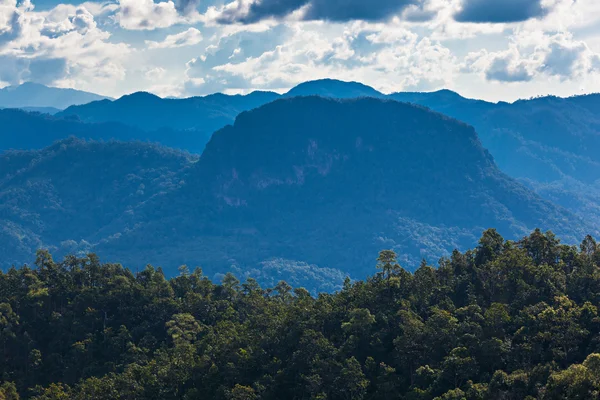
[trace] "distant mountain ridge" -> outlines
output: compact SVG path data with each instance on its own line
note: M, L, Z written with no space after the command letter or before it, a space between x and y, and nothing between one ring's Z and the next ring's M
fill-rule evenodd
M363 97L368 97L383 98L387 96L371 87L358 82L348 82L331 79L323 79L305 82L296 86L282 96L285 97L311 96L316 95L323 97L327 97L345 99Z
M450 90L441 90L434 92L406 92L387 95L360 83L326 79L302 83L283 95L271 92L256 92L243 96L232 96L220 94L182 99L163 99L147 93L135 93L113 101L100 101L70 108L58 114L58 118L77 118L86 122L118 122L151 132L161 127L184 132L190 129L193 134L180 133L162 137L149 132L152 140L171 146L200 153L214 131L234 122L239 113L253 109L278 99L303 95L317 95L336 98L359 97L385 98L422 105L475 126L485 148L489 150L501 169L524 183L547 199L566 207L581 217L600 223L600 157L596 151L600 146L600 95L589 95L561 98L550 96L507 103L503 102L495 103L465 98Z
M75 118L57 118L49 115L36 112L28 112L18 109L0 109L0 125L2 129L0 133L0 155L3 151L12 150L25 150L40 149L51 145L59 140L71 137L104 141L114 140L127 141L135 140L145 142L159 142L170 147L190 149L200 152L204 147L207 139L200 133L193 130L185 131L178 131L168 128L151 131L146 131L117 122L89 123L84 123Z
M72 139L35 152L9 152L0 158L0 168L8 173L0 183L0 243L5 243L0 259L14 263L30 260L36 247L49 246L57 256L69 251L94 251L108 261L121 261L130 268L139 268L139 260L161 266L172 276L179 265L200 266L211 276L231 270L242 276L257 276L269 282L284 279L317 290L332 290L340 286L344 276L365 277L380 249L391 248L397 251L404 266L414 269L423 257L432 262L456 248L472 247L485 228L496 227L505 237L517 239L536 227L553 230L574 244L595 229L565 210L546 201L498 170L490 154L483 148L473 128L425 108L383 99L332 100L320 97L295 97L276 101L237 116L235 124L215 132L198 161L181 152L141 143L88 143Z
M69 117L76 116L84 122L101 122L116 121L142 129L149 130L164 128L168 128L180 130L194 129L205 133L207 142L213 132L232 122L239 113L255 108L279 98L279 94L272 92L254 92L248 95L231 95L217 94L201 97L194 97L182 99L163 99L147 92L137 92L120 98L114 101L99 101L79 106L72 106L57 114L57 117Z
M36 83L28 82L17 86L11 86L0 89L0 108L52 108L61 110L73 105L85 104L94 101L106 99L110 99L108 97L74 89L50 87Z

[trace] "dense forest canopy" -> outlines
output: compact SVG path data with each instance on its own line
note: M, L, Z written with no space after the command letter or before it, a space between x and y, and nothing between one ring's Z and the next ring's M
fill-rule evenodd
M13 268L0 275L0 347L4 362L0 366L0 399L58 400L63 399L188 399L409 399L413 400L548 399L599 399L600 387L600 247L589 235L578 247L563 245L553 233L537 231L519 241L506 241L494 230L487 230L474 250L454 253L434 268L424 263L412 274L401 268L393 251L382 251L375 262L379 271L365 281L346 281L341 291L312 297L306 290L282 282L265 290L251 279L241 282L229 273L220 284L213 283L198 269L180 268L180 275L167 281L162 271L150 266L136 274L117 264L102 264L96 256L67 257L61 262L54 261L48 252L39 252L35 268Z

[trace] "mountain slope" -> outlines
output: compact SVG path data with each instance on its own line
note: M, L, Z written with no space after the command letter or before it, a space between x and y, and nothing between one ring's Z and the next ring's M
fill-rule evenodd
M0 251L3 266L30 261L33 254L38 247L48 247L63 255L65 251L90 250L93 244L120 233L124 227L114 230L109 226L124 214L130 213L150 199L173 190L182 183L186 171L196 159L186 153L155 145L136 142L125 143L115 142L87 142L71 138L39 151L8 151L0 157L0 170L4 172L0 178Z
M389 96L394 99L420 104L473 125L479 134L483 144L491 153L499 166L503 171L527 184L542 196L563 206L585 219L600 224L600 153L596 150L600 149L600 95L575 96L570 98L546 97L509 103L496 104L462 98L458 95L450 96L443 91L431 93L397 93Z
M140 210L128 223L137 226L113 241L103 243L96 248L102 254L134 263L130 248L140 245L145 257L171 269L177 264L200 265L212 272L235 268L244 272L267 260L280 259L299 261L349 272L355 277L364 276L380 249L393 248L401 255L404 266L415 267L423 256L433 261L457 247L464 248L475 243L482 230L492 226L508 237L519 238L535 227L554 230L573 242L580 240L585 230L571 227L582 223L566 211L547 202L498 170L489 154L481 145L474 130L467 125L421 108L396 102L371 99L340 101L315 97L280 100L239 116L234 124L214 134L199 161L191 170L184 186Z
M83 104L98 100L107 99L107 97L87 92L71 89L48 87L40 84L28 82L17 86L10 86L0 90L0 108L14 108L37 107L64 109L72 105L76 105Z
M0 152L11 149L19 150L40 149L50 145L56 141L72 136L84 139L107 140L113 139L120 140L134 140L158 142L174 147L201 151L208 139L202 133L195 131L176 131L169 129L163 129L149 132L119 123L111 122L87 124L73 118L65 119L43 114L15 109L2 109L0 113L0 125L2 129L0 136Z

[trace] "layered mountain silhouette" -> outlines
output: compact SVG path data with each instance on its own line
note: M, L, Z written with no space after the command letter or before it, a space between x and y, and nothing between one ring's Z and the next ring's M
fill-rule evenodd
M131 268L143 267L140 262L160 265L171 275L179 265L202 266L209 275L231 270L241 275L249 274L271 282L283 279L315 289L330 290L340 284L346 273L358 278L369 274L379 250L391 247L399 253L404 267L415 268L423 257L432 262L456 248L472 247L484 229L494 226L506 237L518 239L534 228L551 229L574 244L594 229L567 211L544 200L497 168L491 155L482 146L472 127L421 107L382 99L335 100L318 97L302 97L279 100L238 116L234 124L215 133L197 163L190 155L148 144L83 142L72 139L39 151L5 153L0 160L0 168L9 172L0 184L3 247L1 259L16 263L28 260L37 246L49 246L58 254L73 250L96 251L104 260L122 261Z
M87 124L80 121L76 118L58 118L45 114L34 112L28 112L18 109L2 109L0 113L0 125L2 129L0 136L0 152L11 149L17 150L40 149L49 146L56 141L74 136L83 139L106 140L114 139L123 141L134 140L153 142L158 142L170 146L201 151L207 139L202 133L193 130L181 131L166 128L152 131L146 131L116 122L93 123Z
M87 92L71 89L67 89L51 87L36 83L28 82L20 85L7 87L0 90L0 108L28 108L40 111L43 107L48 111L55 109L61 110L73 105L83 104L98 100L107 99L107 97Z
M116 121L142 129L151 130L165 127L179 130L194 129L207 133L206 142L210 138L210 134L233 122L239 113L253 109L283 97L292 97L318 95L323 97L342 98L371 97L385 97L385 95L370 87L357 82L346 82L329 79L301 83L283 96L273 92L253 92L247 95L234 95L216 94L200 97L194 97L182 99L164 99L146 92L139 92L124 96L115 101L100 101L78 106L71 107L57 114L58 117L71 117L76 116L84 122L103 122Z
M300 84L282 97L316 95L335 98L366 97L385 98L422 105L475 126L485 148L490 151L501 170L519 179L542 196L567 208L581 217L600 223L600 154L597 150L600 146L600 95L577 96L570 98L546 97L509 103L495 103L465 98L449 90L425 93L395 93L387 95L360 83L326 79ZM196 128L202 132L196 143L204 145L213 131L233 122L238 113L270 102L280 97L276 93L261 92L243 96L214 95L205 97L173 100L162 99L148 94L135 94L113 102L105 101L71 108L58 115L77 116L85 121L96 122L117 121L148 130L164 126L176 129ZM190 148L181 143L177 147L195 151L201 150L202 146Z
M76 116L84 122L101 122L116 121L145 130L153 130L161 128L168 128L180 130L193 129L205 133L207 142L213 132L232 122L240 112L252 109L277 99L279 94L271 92L254 92L246 96L217 94L201 97L194 97L183 99L164 99L146 92L140 92L124 96L115 101L101 101L79 106L70 107L57 115L59 117L69 117Z
M473 125L477 131L485 148L490 151L500 168L510 175L519 179L544 197L565 207L585 219L600 223L600 154L597 150L600 146L600 98L599 94L561 98L551 96L508 103L491 103L463 98L454 92L440 91L431 93L398 93L388 96L396 100L420 104Z

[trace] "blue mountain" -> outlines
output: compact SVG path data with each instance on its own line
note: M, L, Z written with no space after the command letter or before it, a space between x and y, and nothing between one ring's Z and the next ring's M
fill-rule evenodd
M32 261L37 247L49 247L58 257L67 253L95 251L106 261L119 261L131 268L141 268L140 261L161 266L172 276L180 265L201 266L210 277L230 270L241 276L253 276L270 285L281 278L317 291L338 289L347 274L357 278L367 276L380 249L391 248L397 251L404 267L416 268L423 257L433 263L456 248L472 248L485 228L496 227L504 237L518 239L536 228L551 229L571 243L579 242L588 233L597 234L594 226L546 200L502 172L470 126L422 107L383 99L368 98L340 100L311 96L281 99L240 114L233 123L216 132L199 158L161 146L137 142L92 142L70 139L36 151L7 151L0 158L0 255L4 266ZM109 128L108 123L90 124L36 115L37 130L48 133L68 122L76 126ZM110 130L122 129L125 125L113 123ZM19 111L24 119L33 115ZM158 101L149 95L146 101Z
M28 82L20 85L7 87L0 90L0 108L35 108L38 110L41 108L64 109L72 105L76 105L83 104L98 100L107 99L107 97L79 90L49 87L36 83Z

